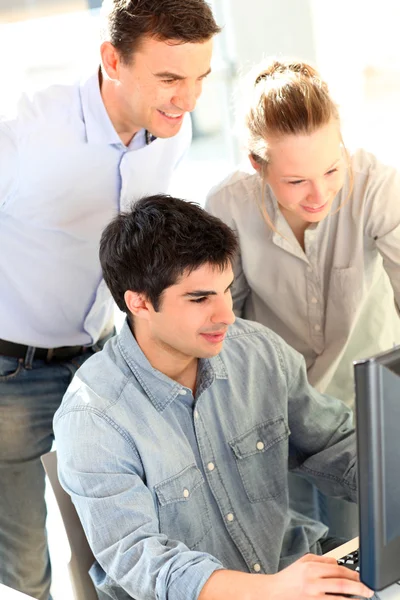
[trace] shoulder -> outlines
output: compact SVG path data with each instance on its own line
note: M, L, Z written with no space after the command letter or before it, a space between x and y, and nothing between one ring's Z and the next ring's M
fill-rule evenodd
M69 115L78 109L80 110L80 99L79 86L77 83L70 85L54 85L36 92L32 95L23 95L20 99L17 106L17 119L22 120L26 123L30 121L38 121L51 120Z
M255 190L261 189L261 184L259 175L255 172L245 168L246 167L240 167L226 177L209 191L208 197L210 198L218 196L222 196L228 194L232 196L238 195L242 196L244 192L246 196Z
M215 212L236 206L240 211L240 208L248 207L249 203L253 208L256 204L253 199L261 194L262 185L260 177L256 172L248 170L245 168L238 168L210 190L207 197L206 208L211 212Z
M281 369L285 371L289 359L300 363L302 359L301 355L292 348L277 334L267 327L259 323L245 319L240 318L236 318L235 323L229 328L221 356L225 355L237 358L240 357L241 363L245 360L244 367L248 364L249 366L263 362L279 364Z
M115 336L106 343L103 350L93 355L79 368L67 390L60 408L55 415L57 419L69 413L84 410L95 413L105 415L111 407L117 403L127 385L131 382L126 363L122 358L118 347L117 336Z

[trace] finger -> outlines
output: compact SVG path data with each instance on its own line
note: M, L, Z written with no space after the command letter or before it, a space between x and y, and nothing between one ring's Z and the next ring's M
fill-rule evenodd
M317 589L319 593L325 593L336 594L342 596L346 594L351 595L368 597L372 597L374 593L361 582L348 579L338 578L332 578L328 579L320 580L317 583Z
M328 578L332 578L345 579L354 581L359 582L359 573L348 568L343 566L338 565L335 560L334 564L321 564L315 565L316 573L319 577L324 579Z
M316 562L337 565L337 560L334 558L321 555L311 554L313 553L308 553L302 557L303 562Z

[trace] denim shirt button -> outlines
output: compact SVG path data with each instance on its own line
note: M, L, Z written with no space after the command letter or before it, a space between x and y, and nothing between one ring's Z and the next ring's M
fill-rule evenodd
M186 389L181 389L180 391L179 389L179 394L182 395L186 395L187 392Z
M227 521L232 522L234 519L234 515L232 513L228 513L226 517Z
M260 572L261 568L260 564L258 563L257 563L253 565L253 570L256 572Z
M209 471L213 471L215 468L215 467L214 463L210 462L207 464L207 468Z
M194 414L195 419L198 419L199 418L199 414L197 410L196 411L195 409Z
M262 441L258 441L256 445L257 450L261 450L260 451L264 449L264 443Z
M183 494L184 498L188 498L190 493L188 489L186 487L183 491Z

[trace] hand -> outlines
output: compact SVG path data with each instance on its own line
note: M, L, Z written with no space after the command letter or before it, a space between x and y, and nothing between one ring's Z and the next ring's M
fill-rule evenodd
M327 600L325 594L335 594L337 598L345 599L345 595L363 596L368 598L372 596L373 592L359 581L359 574L343 566L339 566L334 558L307 554L285 569L272 576L269 583L268 598L272 600L292 600L297 597L301 600Z

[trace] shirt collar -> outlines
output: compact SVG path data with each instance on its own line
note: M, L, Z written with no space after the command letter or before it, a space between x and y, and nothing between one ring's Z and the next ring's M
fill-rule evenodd
M142 351L131 331L126 319L117 339L117 341L120 352L134 375L141 385L157 410L162 411L181 394L185 387L154 368L152 366ZM211 358L199 360L198 379L198 387L197 396L210 386L215 379L227 379L227 372L220 355Z
M114 126L107 112L101 95L99 79L99 70L80 84L80 90L83 116L86 129L87 143L115 145L125 147ZM147 133L145 129L141 129L133 138L128 147L130 151L142 148L156 139L152 134Z

